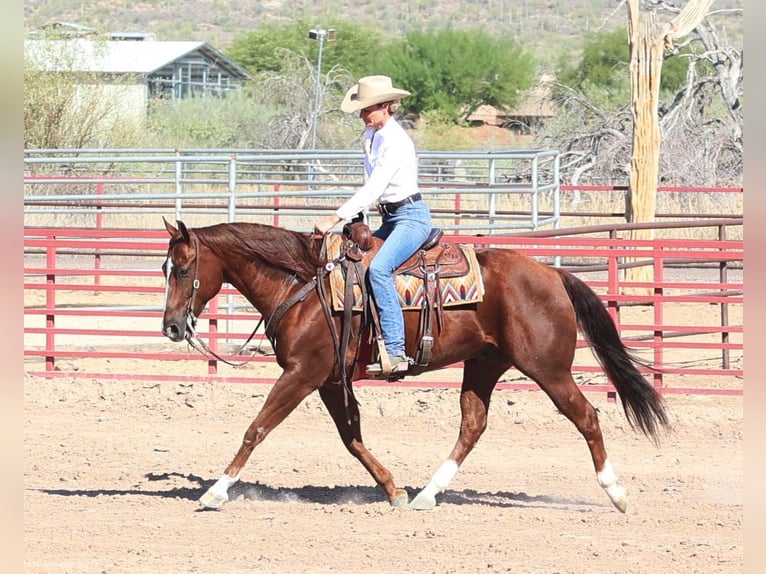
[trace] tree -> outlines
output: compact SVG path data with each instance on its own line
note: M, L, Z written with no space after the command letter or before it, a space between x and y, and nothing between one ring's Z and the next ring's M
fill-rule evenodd
M672 102L662 115L663 128L667 129L679 121L679 118L693 114L698 115L705 109L716 96L720 96L724 111L730 121L733 143L742 153L742 133L743 111L742 101L743 89L743 52L721 40L713 22L706 20L695 28L695 36L703 46L704 50L695 50L686 56L688 61L685 80ZM662 9L671 10L676 8L666 4L661 4Z
M312 128L316 83L316 67L307 57L279 47L276 54L282 64L281 70L257 73L241 92L233 92L223 99L211 98L156 102L151 111L148 122L159 147L306 149ZM321 148L345 147L359 131L358 119L339 112L340 99L345 89L352 81L346 72L336 66L323 73L320 85L318 136Z
M283 26L265 26L236 38L225 54L254 73L263 72L283 72L287 63L282 59L280 50L287 50L304 57L315 65L318 58L319 42L308 38L308 31L319 26L310 24L305 18ZM384 42L381 33L376 30L358 26L342 20L335 20L323 24L322 28L336 30L335 41L325 42L322 57L322 68L329 70L335 67L343 68L355 77L359 77L372 74L371 62L375 61Z
M597 98L612 106L620 106L630 95L629 72L630 54L627 30L622 27L613 30L593 32L587 35L583 41L582 56L574 64L568 59L562 59L559 65L557 76L559 82L564 85L582 91L592 98ZM694 43L688 43L677 50L664 54L663 70L660 80L660 90L663 95L670 97L685 85L689 59L698 56L702 49Z
M581 89L585 86L596 86L602 89L612 91L616 90L621 91L625 86L623 79L626 75L629 58L627 35L624 29L617 29L610 31L601 31L588 34L583 41L581 58L572 64L568 54L560 60L557 76L561 83L572 88Z
M126 117L117 113L121 82L130 82L129 78L115 79L107 84L101 74L78 71L82 66L77 65L79 55L70 43L53 39L41 44L33 53L25 53L24 70L24 147L29 148L60 149L67 148L131 147L139 140L141 127L139 118Z
M489 104L498 107L512 107L532 84L535 72L535 60L520 47L516 41L507 37L496 38L480 30L454 30L450 28L436 32L413 31L402 39L386 42L379 32L340 21L327 22L326 28L336 29L335 40L324 44L322 70L345 71L353 79L372 74L386 74L394 78L396 83L412 92L413 96L404 101L403 110L414 113L435 112L458 124L481 104ZM227 51L227 55L254 73L267 72L284 77L287 71L286 64L281 55L286 50L312 63L317 61L318 42L307 39L307 33L311 27L305 19L282 27L260 29L239 37ZM327 77L321 84L335 87L336 83ZM341 88L348 88L353 81Z
M253 91L270 104L275 112L269 123L270 140L275 148L306 148L311 133L314 114L316 79L316 66L304 56L282 49L278 56L283 59L285 68L280 72L265 72L257 76L257 82ZM347 86L352 84L353 80L344 69L336 65L324 72L319 82L318 137L320 143L319 148L347 147L349 134L358 134L360 130L351 128L352 124L357 124L359 120L340 112L340 103Z
M659 180L668 185L697 185L702 186L741 185L742 173L742 52L726 42L725 34L719 35L713 22L719 12L712 12L685 39L663 55L662 80L669 72L672 78L667 89L660 90L657 111L663 152L659 155ZM578 76L574 71L589 68L578 61L559 72L560 81L553 91L559 113L544 125L535 145L562 150L561 174L565 182L576 184L585 181L624 184L630 181L633 129L633 116L629 89L623 95L607 94L584 74ZM629 85L629 69L620 65L614 65L616 80L609 85ZM664 2L655 2L655 8L676 16L681 9ZM675 72L667 66L671 63L685 68ZM593 42L592 35L584 41Z
M193 98L178 100L159 100L152 103L147 120L147 126L156 147L179 148L269 148L267 135L270 118L274 113L272 107L260 99L256 100L248 95L245 90L231 92L224 98Z
M397 84L413 93L403 103L403 107L413 113L438 112L455 123L461 122L480 105L487 104L502 108L512 107L533 83L535 74L535 63L533 57L522 49L513 38L492 36L481 30L448 28L436 31L412 31L401 40L393 42L381 54L377 68L396 80Z
M692 0L669 22L663 24L657 21L656 12L647 12L642 16L639 7L639 0L628 0L628 27L630 51L631 103L633 126L630 184L626 200L626 217L629 222L654 222L656 206L656 198L659 175L659 162L661 139L659 116L659 90L664 52L672 48L674 41L685 38L706 16L713 0ZM649 267L628 268L627 278L636 281L647 280L653 276L653 269ZM630 231L630 239L651 239L654 235L650 228Z

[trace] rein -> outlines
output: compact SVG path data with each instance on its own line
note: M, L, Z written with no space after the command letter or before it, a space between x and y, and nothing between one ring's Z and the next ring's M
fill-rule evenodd
M352 422L349 407L349 397L357 405L359 404L354 394L350 384L345 362L345 356L349 344L351 329L351 317L353 312L351 301L353 297L352 280L348 280L345 296L347 304L345 306L341 337L339 338L332 316L331 304L325 291L323 281L316 281L317 293L321 307L330 330L336 352L335 360L341 379L335 383L343 386L344 396L344 404L346 411L346 421L349 426ZM316 280L321 272L323 277L329 275L340 262L344 261L345 257L341 254L337 259L327 262L324 268L319 270L314 279ZM319 253L325 258L327 253L327 235L323 234ZM359 279L362 287L364 287L363 275L359 275ZM360 346L357 344L355 362L358 355ZM355 266L356 273L360 274L360 268Z
M337 332L325 289L323 279L344 259L342 255L334 261L328 261L324 267L317 269L317 273L313 278L275 308L265 323L265 334L276 350L276 327L285 313L296 304L303 301L311 291L316 290L320 304L331 332L336 352L335 360L342 380L335 382L344 388L347 421L350 425L349 397L358 404L350 385L348 372L344 361L350 338L352 305L350 298L347 305L342 332L340 338ZM251 361L252 357L238 363L232 362L216 353L197 335L196 328L197 318L192 310L197 291L200 287L199 274L200 244L196 233L190 233L195 249L195 267L191 293L189 295L186 312L187 323L186 340L191 347L204 355L211 356L231 366L240 367ZM233 355L239 355L252 339L264 320L262 315L255 328L243 345ZM354 266L358 284L364 285L363 272L359 266ZM327 235L322 239L321 252L325 256ZM347 298L351 297L353 293L346 293Z
M200 287L199 274L199 256L200 252L199 239L195 233L189 233L193 239L195 250L195 268L191 294L189 295L186 312L187 322L187 333L185 338L191 347L204 355L212 356L221 361L231 366L238 367L245 365L253 359L251 358L241 362L235 363L219 355L208 346L198 335L196 331L197 318L193 311L193 306L197 291ZM231 356L237 356L243 351L252 339L263 321L262 316L255 328L243 345Z
M235 363L221 356L214 351L201 339L193 328L188 331L189 335L185 338L191 347L205 355L205 354L210 355L227 364L234 367L239 367L243 366L251 361L252 357L240 362ZM251 334L239 350L233 353L232 356L237 356L245 349L247 345L252 339L260 326L263 322L263 318L261 318Z
M320 304L330 328L336 350L336 358L342 380L337 383L349 390L348 379L343 359L343 352L348 344L350 324L344 325L344 331L342 335L344 346L342 350L327 301L322 280L343 259L341 257L334 261L328 262L324 268L320 268L312 279L275 308L267 321L262 316L246 341L232 356L237 356L242 352L253 338L259 327L265 322L265 334L274 348L276 348L276 327L283 316L291 307L305 299L312 290L316 290L319 296ZM197 318L193 311L193 307L197 291L200 287L199 274L199 263L200 245L198 237L195 233L190 233L195 249L195 266L192 290L189 296L186 308L187 326L187 334L186 339L190 346L204 355L212 356L230 366L239 367L251 362L252 358L236 363L222 357L210 348L199 336L196 331ZM321 246L322 253L326 254L326 235Z

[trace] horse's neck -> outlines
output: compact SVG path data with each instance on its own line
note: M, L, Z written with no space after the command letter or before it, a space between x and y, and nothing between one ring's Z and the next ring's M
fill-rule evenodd
M288 298L302 283L292 274L274 267L269 267L257 262L243 258L240 262L228 262L228 268L224 270L224 279L234 287L264 316L268 316L280 303Z

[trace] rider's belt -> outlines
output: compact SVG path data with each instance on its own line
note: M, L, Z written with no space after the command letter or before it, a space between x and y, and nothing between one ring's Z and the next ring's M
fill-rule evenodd
M381 213L388 215L392 215L396 212L398 208L406 204L410 203L414 203L421 200L422 196L420 192L418 192L400 201L396 202L384 203L380 203L379 206Z

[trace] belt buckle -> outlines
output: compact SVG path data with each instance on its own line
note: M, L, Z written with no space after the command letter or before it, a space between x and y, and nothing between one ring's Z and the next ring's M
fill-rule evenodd
M392 203L379 204L381 209L383 213L390 216L394 215L396 211L401 204L401 202L390 202Z

